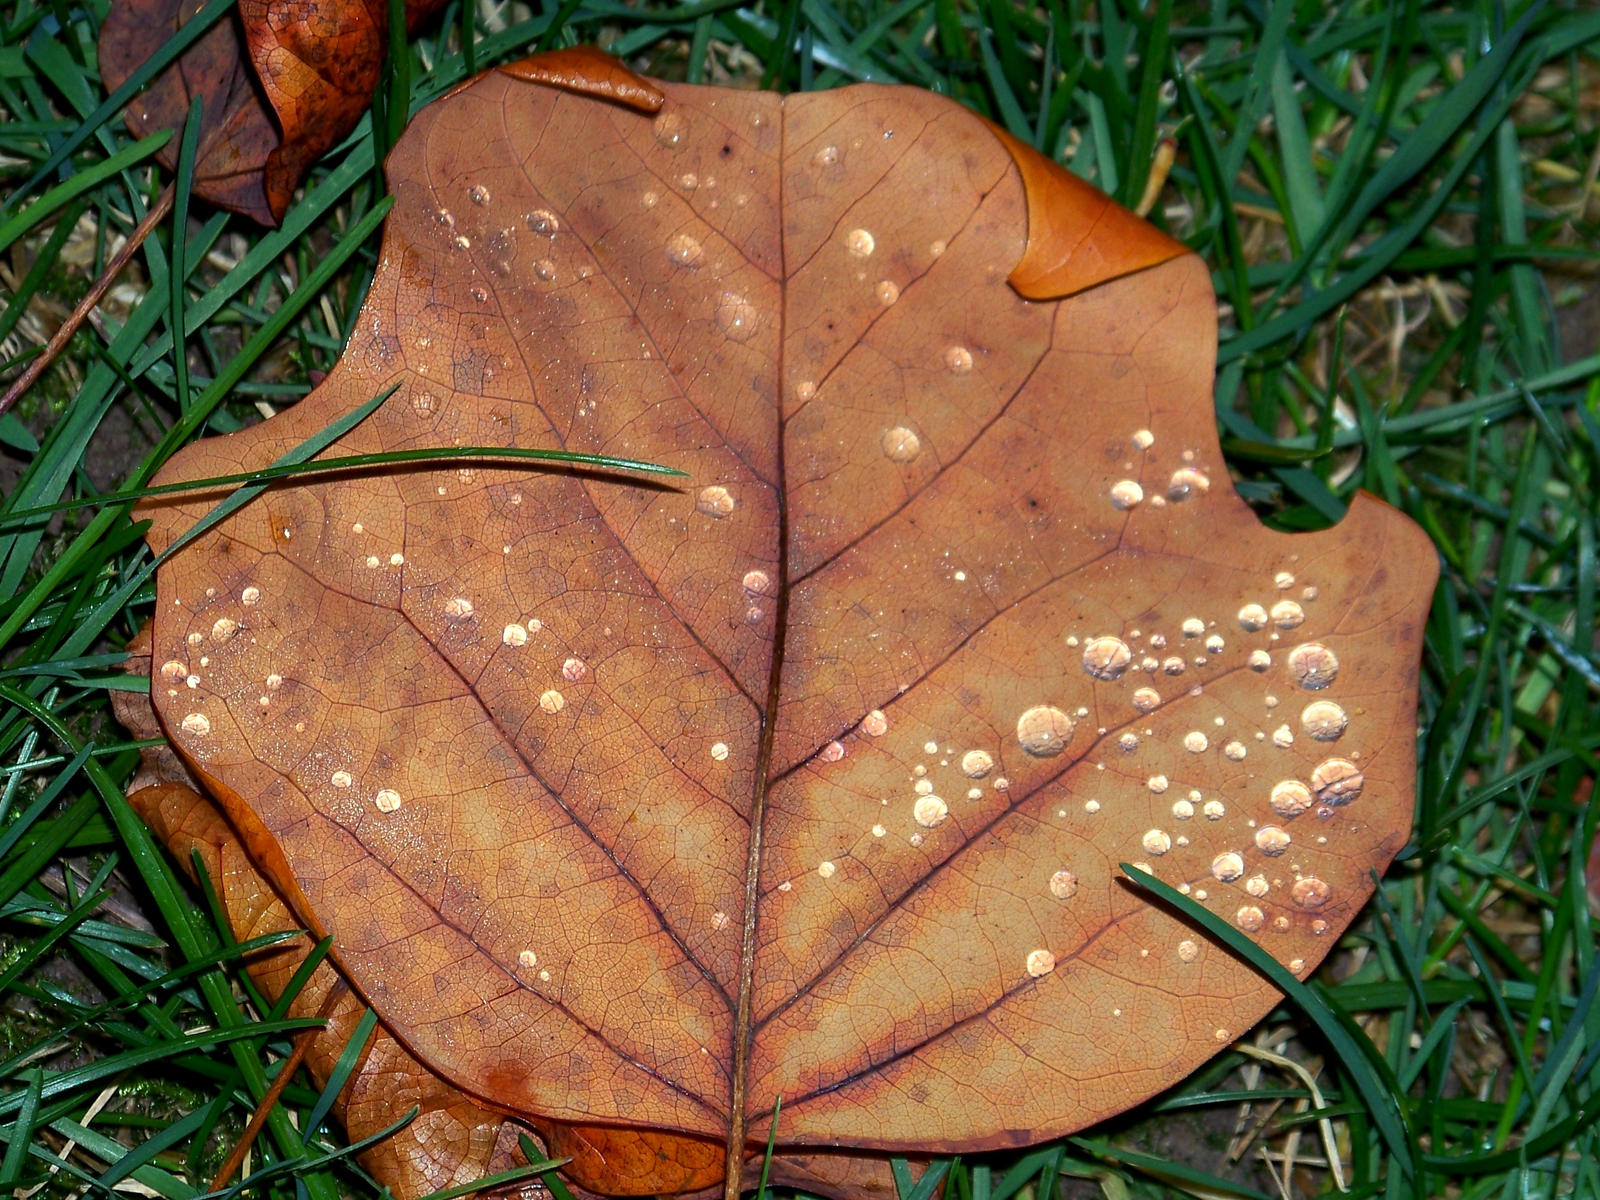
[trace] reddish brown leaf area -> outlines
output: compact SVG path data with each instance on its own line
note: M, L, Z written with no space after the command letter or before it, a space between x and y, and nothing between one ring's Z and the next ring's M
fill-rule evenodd
M1116 863L1135 860L1246 931L1299 975L1309 974L1363 902L1410 827L1417 655L1435 558L1420 530L1364 495L1335 530L1291 537L1264 531L1228 485L1210 404L1216 308L1203 263L1088 239L1067 247L1028 230L1077 228L1072 214L1031 212L1051 195L980 120L948 101L916 91L868 87L784 98L667 85L656 117L493 72L421 114L388 163L397 202L359 328L338 366L307 401L262 426L188 450L166 478L210 476L267 464L387 386L399 390L330 453L451 445L545 446L650 459L689 473L682 489L581 472L480 465L354 476L269 492L177 557L160 575L153 695L164 725L303 920L332 936L340 966L408 1049L448 1079L512 1112L737 1140L763 1137L781 1096L780 1145L973 1150L1031 1142L1084 1126L1177 1080L1242 1032L1278 998L1255 974L1122 882ZM1081 263L1070 299L1026 301L1006 281L1020 263L1045 277ZM150 508L159 549L207 511L210 499ZM1127 222L1091 194L1082 219L1113 231Z
M386 46L387 8L383 0L239 0L238 11L211 28L127 107L127 122L136 136L183 127L194 96L202 99L202 130L193 190L211 202L276 226L308 166L352 130L373 99ZM101 74L108 90L114 91L204 5L204 0L115 0L102 28L99 45ZM443 5L442 0L407 0L408 27L414 28ZM173 139L158 156L170 170L175 166L179 140Z

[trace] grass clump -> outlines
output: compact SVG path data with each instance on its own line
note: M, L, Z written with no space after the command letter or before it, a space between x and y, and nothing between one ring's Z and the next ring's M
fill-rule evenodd
M125 1190L183 1200L198 1194L285 1055L295 1027L254 1003L233 942L182 884L120 797L139 750L108 717L122 647L152 608L149 562L118 489L142 487L176 446L293 401L338 358L372 270L383 202L373 167L397 121L479 68L547 46L596 39L643 70L687 80L802 89L898 80L949 93L1155 218L1211 264L1222 312L1216 412L1240 491L1285 530L1326 526L1363 487L1409 513L1433 536L1445 569L1427 628L1417 826L1379 895L1311 986L1189 1081L1105 1127L1026 1153L945 1164L946 1195L972 1200L1053 1194L1252 1196L1334 1191L1393 1196L1600 1196L1600 974L1587 881L1597 813L1596 473L1600 468L1600 306L1594 285L1600 205L1600 16L1564 7L1291 2L1020 7L1003 0L642 4L581 0L543 6L456 2L389 73L382 110L316 167L278 231L193 204L181 229L165 223L26 406L0 418L2 517L72 499L86 506L0 524L0 1183L27 1197ZM94 46L105 3L67 1L0 12L1 349L12 364L25 359L170 180L102 102ZM305 1124L320 1097L301 1081L289 1085L258 1152L254 1190L327 1199L366 1186L330 1131ZM1330 1056L1329 1030L1372 1051Z

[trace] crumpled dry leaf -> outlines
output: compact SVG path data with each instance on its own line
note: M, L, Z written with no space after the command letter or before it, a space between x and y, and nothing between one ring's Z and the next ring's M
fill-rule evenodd
M1226 917L1304 977L1365 901L1410 827L1417 655L1435 559L1419 529L1366 495L1335 530L1291 537L1264 530L1228 485L1211 415L1215 301L1199 260L945 99L870 86L788 98L665 85L654 118L607 101L616 80L581 80L584 96L496 71L422 112L388 164L397 202L359 327L338 366L306 402L258 427L189 448L164 478L212 476L265 464L388 386L399 390L328 453L455 445L548 446L661 461L693 477L680 491L588 473L476 464L348 477L271 490L165 565L159 579L153 698L164 726L270 878L405 1047L447 1079L511 1113L749 1144L763 1137L781 1096L780 1146L974 1152L1054 1137L1121 1110L1180 1078L1245 1030L1279 998L1256 974L1120 880L1131 859ZM214 501L149 505L159 551Z

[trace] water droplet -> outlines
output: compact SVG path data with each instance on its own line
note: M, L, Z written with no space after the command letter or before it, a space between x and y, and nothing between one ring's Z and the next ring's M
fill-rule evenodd
M528 632L524 626L518 623L512 623L505 626L502 635L503 644L514 647L520 647L526 644Z
M391 566L399 566L404 564L404 557L400 552L396 552L390 555L389 562Z
M1140 504L1144 498L1144 493L1142 488L1136 481L1124 479L1114 484L1110 491L1110 497L1114 506L1120 510L1129 510Z
M281 688L283 681L281 675L274 673L268 675L264 682L268 690L275 691Z
M586 678L588 671L587 665L580 658L570 657L564 661L562 669L563 678L569 682L579 682Z
M1125 753L1130 753L1137 749L1140 743L1139 737L1130 731L1120 735L1118 741L1119 748Z
M518 956L519 965L525 968L531 968L537 965L537 956L535 952L530 949L523 949Z
M476 302L481 303L486 302L488 298L488 291L480 285L473 285L469 290L472 297Z
M885 431L880 438L880 445L883 453L893 462L906 463L913 461L920 453L921 449L920 439L914 431L902 426L897 426Z
M542 693L539 699L539 705L542 711L551 715L558 713L565 707L565 699L561 692L554 689L549 689Z
M728 291L723 293L716 311L716 320L725 335L734 342L745 343L756 333L759 313L757 308L744 294Z
M1205 632L1205 622L1199 618L1191 616L1182 622L1181 630L1185 637L1199 637Z
M453 621L464 621L472 617L474 613L474 607L470 600L464 597L456 596L447 601L444 606L444 613L447 618Z
M1260 930L1264 923L1265 918L1261 909L1252 905L1247 905L1239 908L1235 916L1235 922L1243 931L1252 932Z
M1314 876L1306 876L1295 881L1290 892L1295 903L1302 908L1315 909L1322 907L1328 902L1332 890L1327 883Z
M968 372L972 369L973 361L970 351L960 345L953 345L946 350L944 358L947 369L956 374L963 374Z
M1032 951L1026 957L1026 970L1029 975L1036 978L1046 975L1053 971L1056 965L1054 956L1049 950L1040 948Z
M471 188L469 192L469 198L474 205L481 207L487 205L490 199L490 193L488 189L480 184Z
M1078 890L1078 882L1076 876L1070 871L1062 869L1053 873L1049 881L1049 891L1053 897L1064 900L1072 898Z
M402 804L402 797L396 790L386 788L378 791L374 797L374 805L380 812L391 813L399 809Z
M1187 820L1193 817L1195 810L1193 803L1187 799L1179 799L1173 803L1171 810L1173 816L1180 820Z
M752 595L764 595L770 590L771 580L766 572L758 569L749 570L743 577L742 584L745 591Z
M1287 571L1280 571L1274 575L1274 584L1280 590L1286 590L1292 587L1295 582L1295 578L1293 574Z
M735 507L735 500L726 488L718 485L713 485L702 489L697 497L696 508L703 514L719 519L731 514Z
M1174 471L1169 480L1166 497L1173 502L1182 502L1192 497L1203 494L1209 490L1210 480L1205 474L1195 469L1186 467Z
M1199 956L1199 947L1197 943L1191 940L1185 940L1178 943L1177 952L1180 961L1187 963L1193 963Z
M1364 775L1354 763L1342 758L1331 758L1321 763L1314 769L1311 780L1311 787L1319 803L1336 806L1347 805L1359 797L1364 787Z
M1274 784L1270 793L1270 803L1274 812L1283 817L1294 817L1304 812L1311 807L1314 799L1310 790L1302 781L1287 779Z
M1273 605L1271 613L1272 622L1280 629L1292 629L1303 623L1305 615L1301 605L1292 600L1281 600Z
M835 864L831 861L824 860L820 862L817 868L817 874L824 880L831 879L836 872Z
M994 767L994 761L992 755L985 750L975 749L964 754L961 763L961 769L968 778L980 779L986 777Z
M1258 898L1266 896L1270 890L1270 885L1265 875L1258 873L1249 878L1245 883L1245 890L1252 896Z
M259 588L254 586L249 586L244 588L241 594L241 600L242 604L248 607L257 605L261 600L262 594Z
M1247 665L1251 670L1259 673L1267 670L1271 664L1270 654L1264 650L1257 649L1252 651L1247 658Z
M1023 750L1034 757L1051 757L1061 754L1073 732L1074 720L1056 707L1042 705L1030 708L1019 717L1016 728L1016 736Z
M1147 789L1154 794L1161 794L1168 790L1170 783L1168 777L1162 774L1151 775L1147 780Z
M1211 873L1220 882L1230 882L1236 880L1244 873L1244 861L1242 855L1233 851L1227 851L1215 857L1211 865Z
M534 273L539 280L546 282L553 282L557 277L557 266L550 258L540 258L534 264Z
M1212 799L1204 802L1202 809L1202 813L1205 818L1212 821L1220 820L1226 813L1226 806L1221 800Z
M347 789L353 785L353 778L349 772L343 770L339 770L334 772L330 778L330 782L331 786L337 789Z
M237 622L225 617L217 620L214 624L211 631L211 639L218 644L228 642L236 633L239 627Z
M880 737L888 732L888 722L885 714L880 710L875 709L868 713L861 723L860 727L863 732L871 737Z
M1183 744L1186 751L1197 754L1202 753L1208 749L1209 741L1206 735L1197 729L1186 734L1183 740Z
M1323 690L1333 683L1338 674L1339 662L1333 651L1319 643L1305 643L1292 648L1288 661L1291 675L1299 686L1307 690Z
M719 762L724 761L729 757L729 748L726 743L720 741L713 744L710 749L710 755L712 759Z
M845 237L845 246L850 255L857 258L867 258L874 252L876 243L872 234L864 229L857 228L848 232Z
M836 166L840 160L840 154L837 145L827 145L818 150L812 157L812 164L820 168Z
M1335 741L1344 733L1349 721L1343 708L1330 700L1316 700L1306 706L1301 715L1301 727L1307 735L1318 741Z
M914 805L913 814L914 818L919 825L926 828L935 828L948 817L948 805L937 795L929 794L920 797Z
M900 287L891 280L881 280L875 285L874 294L879 304L885 307L893 305L898 299L900 295Z
M200 713L189 713L182 719L181 726L186 733L198 737L208 736L211 731L211 723L205 715Z
M1085 644L1082 655L1082 661L1085 671L1095 678L1109 681L1121 678L1132 660L1131 650L1121 639L1113 636L1095 636Z
M640 201L642 207L648 210L654 208L659 201L659 193L652 190L648 190L641 194Z
M160 673L165 680L170 683L175 683L186 678L188 674L187 664L177 660L169 660L161 666Z
M1223 752L1225 757L1233 762L1243 761L1247 755L1247 748L1243 743L1237 740L1230 740L1224 745Z
M1147 687L1143 687L1136 690L1131 697L1133 705L1138 711L1146 713L1153 711L1161 705L1161 695L1154 689Z
M665 246L666 257L676 265L693 268L702 256L703 250L700 242L688 234L678 233L669 238Z
M1263 629L1268 622L1268 613L1260 604L1250 603L1241 607L1236 615L1238 623L1245 631L1254 632Z
M669 149L675 149L681 146L688 132L688 123L682 115L675 110L659 113L652 126L652 133L658 144Z
M458 235L453 239L453 243L458 249L467 250L471 248L471 241L466 235Z
M1264 854L1275 857L1286 852L1291 843L1291 837L1287 832L1277 826L1267 825L1259 828L1255 834L1255 842L1258 849Z
M833 763L843 760L846 756L846 748L842 742L835 740L829 742L819 753L817 757L824 763Z
M1186 662L1180 656L1170 656L1162 660L1161 668L1164 674L1171 676L1177 676L1183 674L1186 669Z
M1141 844L1146 853L1156 856L1164 855L1171 849L1172 840L1169 834L1157 827L1146 831L1141 840Z

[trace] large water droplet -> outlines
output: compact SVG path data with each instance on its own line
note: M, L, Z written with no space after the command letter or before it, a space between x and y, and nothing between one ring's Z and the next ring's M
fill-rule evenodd
M878 302L885 307L893 305L898 299L900 295L900 287L891 280L882 280L877 283L874 290L874 294Z
M944 358L946 366L952 373L961 374L967 373L972 369L973 361L970 351L963 346L955 345L947 349Z
M1325 905L1330 897L1331 889L1327 883L1314 876L1307 876L1295 881L1290 892L1295 903L1302 908L1317 909Z
M1218 855L1214 859L1211 866L1211 870L1214 877L1221 882L1230 882L1237 879L1244 873L1244 861L1240 853L1229 851Z
M1341 706L1329 700L1317 700L1306 706L1301 715L1301 727L1307 735L1319 741L1336 741L1344 732L1348 723L1347 715Z
M978 779L986 777L994 767L993 756L985 750L975 749L964 754L961 763L961 768L964 774L971 778Z
M846 234L845 243L847 250L854 258L867 258L875 251L875 239L871 233L864 229L858 228L850 231Z
M1237 621L1244 630L1252 632L1262 630L1266 625L1269 618L1266 610L1260 604L1250 603L1239 608L1237 615Z
M1129 647L1119 638L1111 636L1096 636L1087 641L1082 654L1082 662L1085 670L1093 677L1103 680L1116 680L1122 676L1131 662L1132 656Z
M1136 481L1124 479L1119 481L1112 486L1110 493L1111 501L1116 508L1126 511L1135 507L1143 501L1145 495L1142 488Z
M678 265L693 268L702 257L703 249L700 242L688 234L678 233L667 240L665 247L665 253L668 259Z
M1075 722L1066 713L1052 706L1041 705L1030 708L1019 717L1016 728L1016 736L1023 750L1036 757L1054 757L1063 751L1072 734Z
M1323 690L1333 683L1338 674L1339 662L1334 652L1322 643L1303 643L1291 650L1288 660L1290 674L1298 685L1307 690Z
M1069 899L1077 893L1078 883L1076 876L1068 870L1058 870L1052 874L1048 884L1051 895L1058 899Z
M837 145L827 145L818 150L813 156L812 161L813 165L822 168L836 166L840 160L840 154Z
M1313 797L1309 788L1299 780L1287 779L1276 783L1272 788L1270 794L1270 804L1276 814L1285 817L1294 817L1308 810L1313 802Z
M1339 806L1349 804L1360 796L1364 785L1364 774L1352 761L1340 758L1331 758L1319 764L1313 771L1311 785L1319 802L1330 805Z
M759 313L757 307L743 294L726 290L722 295L716 311L716 320L725 335L732 341L740 343L746 342L755 335Z
M696 506L701 513L719 519L731 515L735 508L735 501L728 489L719 485L713 485L702 489L697 497Z
M914 431L902 426L897 426L885 431L881 436L880 445L883 452L892 462L907 463L917 458L921 450L920 439Z
M1289 834L1277 826L1267 825L1259 828L1255 835L1255 843L1261 852L1269 856L1279 856L1288 850L1292 840Z
M667 149L677 149L682 145L688 131L688 123L682 115L675 111L668 111L660 114L653 123L652 132L656 142Z

